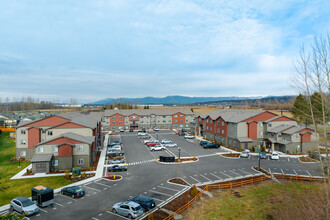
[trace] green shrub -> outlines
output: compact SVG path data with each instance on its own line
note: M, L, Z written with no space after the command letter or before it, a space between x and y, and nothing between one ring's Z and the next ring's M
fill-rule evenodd
M81 175L82 178L85 178L86 176L86 172L82 172Z
M195 197L198 193L198 191L196 185L193 185L192 189L190 195L191 193L191 196Z
M65 177L69 177L70 176L70 172L71 171L67 170L65 172Z
M72 179L76 179L77 177L77 173L74 173L72 177L74 178Z
M255 152L255 146L252 146L251 151L251 152Z
M261 146L261 150L262 152L266 152L266 147L265 146Z

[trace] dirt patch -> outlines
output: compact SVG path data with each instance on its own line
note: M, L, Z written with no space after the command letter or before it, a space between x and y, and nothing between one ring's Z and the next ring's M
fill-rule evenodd
M300 162L319 162L309 157L300 157L298 158Z
M269 172L261 168L260 169L259 171L269 176L270 175L271 175ZM256 170L258 170L258 167L254 166L253 168Z
M157 220L161 220L165 219L168 215L166 212L159 210L158 210L155 212L150 214L149 216L153 216L153 218L149 217L152 219ZM148 219L147 217L146 219Z
M64 178L72 181L73 182L79 182L79 181L87 179L92 177L95 176L95 173L90 173L92 174L86 174L86 176L84 177L81 176L79 177L74 178L74 177L70 175L68 176L64 176Z
M223 145L220 146L233 150L241 152L245 151L242 149L237 149L229 146Z
M164 208L170 210L174 212L175 211L187 203L192 199L194 198L191 194L192 189L190 189L184 193L180 196L173 200L169 203L164 206Z
M238 192L236 191L232 194L236 197L239 198L244 197Z
M114 176L104 177L103 178L111 180L118 180L122 179L122 177L117 175Z
M236 153L232 153L230 154L222 154L222 156L232 158L237 158L241 155Z
M189 184L185 182L185 181L180 178L174 178L168 181L170 182L183 185L189 186Z
M19 162L19 160L17 158L13 157L8 161L13 162ZM30 160L22 158L21 158L20 162L30 162Z

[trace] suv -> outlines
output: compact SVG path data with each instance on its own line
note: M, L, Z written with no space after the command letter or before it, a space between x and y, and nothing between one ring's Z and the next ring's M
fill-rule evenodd
M213 148L220 148L220 145L218 144L210 143L206 143L208 144L204 144L203 147L204 149Z
M141 205L135 202L131 201L127 201L125 202L121 202L114 204L112 208L112 212L116 213L123 216L130 218L136 218L142 215L143 213L143 211Z
M25 197L15 197L10 203L10 210L13 211L15 210L16 211L23 214L23 213L27 215L31 215L39 213L39 209L37 205L29 199Z
M206 145L207 144L211 142L206 141L201 141L200 144L202 146Z
M134 197L133 197L128 200L131 201L132 201L141 205L144 210L147 211L156 207L155 202L152 198L142 195Z
M161 151L167 149L165 147L158 144L159 145L151 146L150 145L150 150L153 151Z
M123 171L127 171L127 166L113 165L115 166L108 167L108 172L113 172L120 171L118 172Z

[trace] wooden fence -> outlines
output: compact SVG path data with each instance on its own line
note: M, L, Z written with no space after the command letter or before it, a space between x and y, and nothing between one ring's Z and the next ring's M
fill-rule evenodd
M292 175L278 174L273 174L272 176L278 179L286 179L291 181L294 180L312 181L322 181L324 180L323 177L319 177L305 176Z
M251 184L259 182L270 179L272 177L264 176L259 176L257 177L253 177L249 179L243 180L238 181L236 180L230 182L215 184L206 185L194 198L189 201L184 205L167 217L163 220L168 220L173 219L175 215L179 214L183 211L189 208L192 204L192 203L196 203L198 198L202 196L204 191L208 191L214 189L224 189L236 187L241 186L248 184Z

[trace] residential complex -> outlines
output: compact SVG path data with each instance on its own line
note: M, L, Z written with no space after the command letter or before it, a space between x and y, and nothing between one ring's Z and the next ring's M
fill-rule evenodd
M89 115L84 115L77 113L69 113L67 114L56 115L32 121L28 120L29 121L22 120L17 127L16 134L16 158L22 157L31 160L33 172L48 172L54 170L63 170L70 169L75 166L87 168L94 162L97 151L97 147L100 145L102 113L92 113Z
M143 128L152 128L156 127L162 129L173 129L188 128L190 124L194 119L194 113L189 109L136 109L132 110L106 110L104 114L104 121L103 125L104 129L109 130L117 130L120 128L127 130L131 129L135 130Z
M299 152L306 152L314 148L316 145L317 134L311 129L298 125L296 121L285 116L278 115L268 111L236 110L224 109L197 116L193 130L196 134L218 143L239 149L250 149L254 146L265 146L268 150L294 153Z

